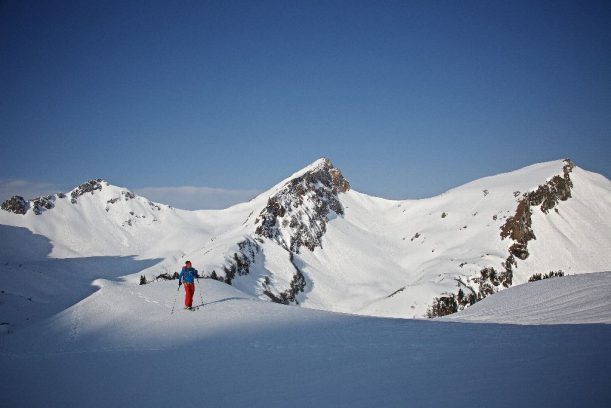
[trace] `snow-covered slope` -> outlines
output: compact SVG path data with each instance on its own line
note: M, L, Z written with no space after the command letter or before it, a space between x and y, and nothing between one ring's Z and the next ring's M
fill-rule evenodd
M135 283L142 274L149 280L165 272L175 272L188 257L205 276L214 276L253 297L326 310L379 316L424 317L437 298L452 303L463 293L457 304L459 309L492 292L527 281L532 274L561 270L566 274L611 270L611 182L603 176L585 171L567 160L537 164L509 173L480 179L429 199L393 201L374 197L352 190L346 178L326 159L320 159L248 202L224 210L206 211L185 211L158 204L101 180L93 180L68 193L34 200L13 200L11 207L18 213L0 211L0 257L5 294L22 294L22 283L45 274L38 262L51 258L69 265L65 273L71 276L83 269L98 270L93 257L104 257L125 266L105 272L111 278L139 271L127 279Z
M197 305L206 304L194 313L178 308L183 294L176 291L176 282L164 281L138 286L129 281L98 279L99 291L50 318L9 334L0 332L0 391L3 406L52 407L78 406L97 407L199 407L353 407L450 406L459 407L571 406L607 407L611 401L609 377L611 325L541 326L515 326L364 317L280 305L247 296L232 287L213 280L203 280L195 295Z
M368 196L350 189L349 185L328 161L321 160L259 197L270 197L263 211L256 207L242 227L216 238L201 251L187 254L208 270L224 276L230 275L234 285L254 296L285 302L294 301L311 308L381 316L424 317L434 298L461 290L478 295L483 284L492 287L491 291L527 281L531 275L560 269L569 274L607 270L611 267L611 235L611 183L603 177L575 167L569 160L538 164L510 173L482 179L454 189L440 196L422 200L391 201ZM533 238L526 239L502 236L503 228L512 229L514 225L534 231ZM483 268L494 268L500 282L479 282ZM516 214L525 201L532 216L521 226L523 214ZM235 245L225 252L220 249L240 240L242 247Z
M601 272L588 274L560 277L533 282L516 286L489 297L462 311L442 318L448 321L483 322L519 324L564 324L587 323L602 323L611 324L611 272Z
M351 191L341 199L347 209L344 217L330 222L329 230L320 253L303 254L305 276L327 277L331 281L324 287L336 293L318 296L316 281L304 304L328 309L394 317L422 316L431 303L431 299L443 293L457 293L460 288L467 295L480 292L485 280L480 285L481 269L493 267L498 276L511 269L509 284L524 283L532 274L561 270L568 274L609 270L611 264L611 183L605 178L574 167L570 175L573 186L570 198L558 202L551 211L544 213L536 206L531 207L534 238L527 243L528 255L524 260L512 255L510 249L515 241L501 236L502 228L510 222L525 194L537 190L555 175L562 175L564 162L552 162L532 166L510 173L478 180L427 200L395 202L370 198ZM357 282L346 290L340 280ZM504 285L496 282L498 286L492 285L495 291ZM315 273L314 268L328 273ZM328 298L335 304L329 306Z

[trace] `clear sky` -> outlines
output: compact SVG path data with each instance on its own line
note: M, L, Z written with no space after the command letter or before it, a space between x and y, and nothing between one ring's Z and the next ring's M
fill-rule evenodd
M585 169L611 176L611 1L277 1L6 1L0 2L0 200L9 194L66 191L88 179L100 177L168 204L174 195L184 208L225 206L267 188L320 157L329 157L358 191L387 198L416 198L432 196L472 180L539 162L569 157Z

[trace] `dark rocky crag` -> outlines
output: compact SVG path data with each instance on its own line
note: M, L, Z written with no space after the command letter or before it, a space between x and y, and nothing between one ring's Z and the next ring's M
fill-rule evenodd
M544 184L539 186L535 191L524 193L522 197L518 202L515 215L508 218L506 222L501 227L500 235L502 239L509 238L515 242L509 247L509 255L504 265L505 269L511 271L513 267L517 267L516 258L523 260L527 259L529 255L528 248L528 242L536 238L532 226L532 207L539 207L544 214L548 214L550 210L556 209L557 204L561 201L565 201L571 198L571 190L573 186L570 175L574 167L573 162L569 159L564 159L563 176L557 175Z
M350 187L348 181L344 179L340 171L334 167L328 159L321 159L319 163L312 169L304 174L291 180L277 193L268 199L268 204L259 215L256 222L258 224L255 233L260 236L274 240L290 252L298 254L302 245L312 251L317 247L321 247L321 240L326 231L329 213L333 211L336 215L344 215L344 210L337 194L348 191Z
M102 184L104 181L98 178L98 179L91 180L78 186L77 188L72 191L71 196L71 203L76 204L79 197L87 193L93 194L97 190L102 190L103 186Z
M224 267L225 278L218 280L222 280L226 283L231 284L236 275L240 276L247 275L250 271L250 267L254 264L256 256L261 250L261 248L257 242L249 238L246 239L238 243L238 252L234 252L233 257L229 259Z
M26 213L29 208L29 203L21 196L14 196L9 199L3 202L1 206L2 210L22 215L26 214Z
M30 208L36 215L40 215L45 211L55 207L55 202L57 198L65 198L65 194L59 193L54 195L48 195L35 198L27 201L21 196L14 196L2 203L1 209L10 212L21 215L25 215Z
M36 215L40 215L45 211L51 209L55 207L55 203L56 197L55 195L46 195L48 196L43 196L30 200L33 210Z

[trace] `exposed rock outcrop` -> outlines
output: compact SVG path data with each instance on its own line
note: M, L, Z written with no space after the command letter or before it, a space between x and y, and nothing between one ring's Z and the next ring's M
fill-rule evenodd
M264 282L264 289L263 293L271 299L274 303L289 304L292 302L299 304L296 297L298 293L303 292L306 286L306 281L304 275L294 262L294 257L293 253L290 253L290 261L296 271L290 284L288 289L276 295L268 288L268 282Z
M42 196L26 201L22 196L14 196L1 205L3 210L23 215L30 209L37 215L41 214L45 211L55 208L56 200L66 198L66 194L60 192L56 194ZM101 179L94 179L80 185L70 193L72 204L76 204L79 197L87 193L94 194L95 191L100 191L109 184ZM129 191L122 191L120 197L107 200L107 204L114 204L122 198L126 201L136 198L135 194ZM160 210L159 206L149 201L150 206ZM106 207L107 212L110 207Z
M536 190L524 193L522 197L518 202L515 215L508 218L506 222L502 225L500 235L502 239L509 238L515 242L509 247L509 255L504 265L507 270L511 271L513 267L517 266L515 258L523 260L527 259L529 255L528 248L528 242L536 238L532 226L532 207L539 207L542 212L546 214L551 210L555 208L560 201L565 201L571 197L571 189L573 185L570 174L575 166L570 159L564 159L563 176L556 175L544 184L539 186Z
M103 186L102 184L103 180L101 179L94 179L80 185L72 191L71 196L71 201L73 204L77 203L77 199L81 196L87 193L93 194L96 190L102 190Z
M17 214L24 215L27 211L29 209L29 205L27 201L21 196L14 196L9 199L3 202L0 209Z
M226 264L223 268L225 275L225 283L231 284L236 275L240 276L247 275L250 271L251 266L254 264L256 255L260 252L261 249L258 243L248 237L246 239L238 243L238 252L234 252L233 256L227 260Z
M39 215L46 210L54 208L55 204L56 196L52 195L48 195L46 196L42 196L35 199L31 200L32 208L35 214Z
M269 198L267 205L259 215L257 222L256 234L274 240L291 252L298 253L301 247L305 246L311 251L321 246L321 238L325 234L329 213L332 211L338 215L344 215L344 210L337 194L345 192L350 188L348 181L344 179L340 171L334 167L328 159L321 159L313 168L302 175L291 180L273 196Z

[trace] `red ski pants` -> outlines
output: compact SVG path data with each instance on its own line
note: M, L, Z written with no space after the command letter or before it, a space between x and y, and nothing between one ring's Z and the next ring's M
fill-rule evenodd
M185 283L183 284L185 291L185 306L188 307L192 307L193 297L195 289L195 287L193 283Z

